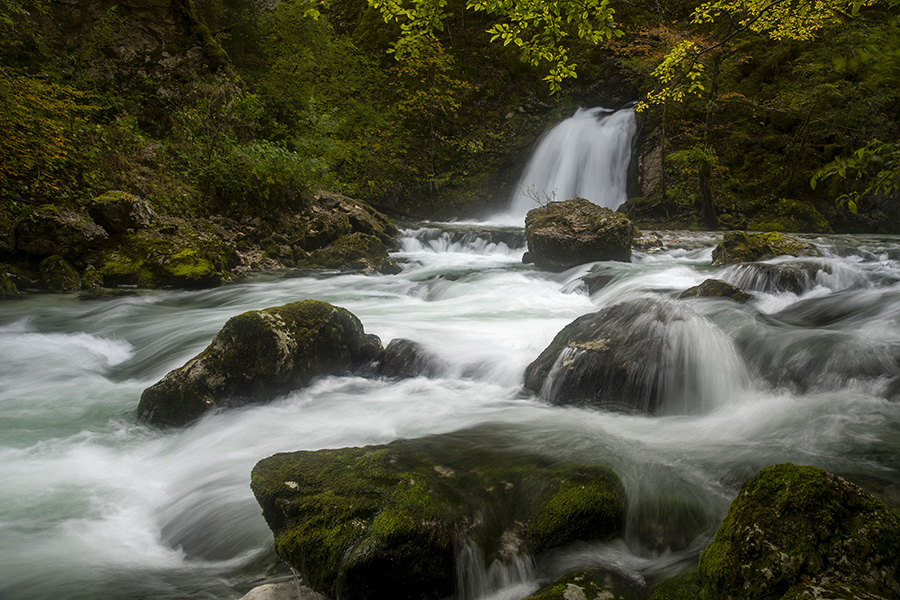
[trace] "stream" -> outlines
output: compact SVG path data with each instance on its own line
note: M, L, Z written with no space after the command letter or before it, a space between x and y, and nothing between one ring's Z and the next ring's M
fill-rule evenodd
M249 474L255 462L276 452L377 444L491 423L513 424L528 435L532 450L563 458L590 458L610 465L621 475L629 501L626 534L608 544L578 544L510 574L461 573L460 598L523 598L542 581L575 566L601 565L643 585L692 565L712 535L741 484L762 467L785 461L821 466L852 479L896 507L900 502L900 404L890 401L900 370L900 239L857 236L810 237L826 257L802 260L811 276L802 290L780 291L766 273L709 266L717 234L666 234L667 247L657 252L635 252L631 263L603 263L610 281L592 294L582 279L595 264L553 275L524 264L521 228L425 224L403 230L400 274L388 276L330 273L257 278L211 290L142 292L106 299L41 294L0 303L0 599L237 599L269 574L275 561L271 537L249 488ZM330 376L268 404L212 413L188 428L162 431L138 422L134 413L143 390L202 350L228 318L242 312L312 298L349 308L384 344L399 336L422 343L442 360L440 377L392 381ZM669 300L710 276L740 283L755 296L745 305L714 297L683 301L697 317L663 333L676 344L705 345L691 323L713 330L735 351L726 357L716 349L691 353L705 400L700 408L657 417L547 404L522 390L523 372L561 329L580 315L648 296Z

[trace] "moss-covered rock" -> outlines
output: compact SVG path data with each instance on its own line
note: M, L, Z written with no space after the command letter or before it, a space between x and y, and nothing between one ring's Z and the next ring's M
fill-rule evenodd
M638 600L644 597L643 590L633 581L613 572L595 569L570 572L555 582L540 589L525 600Z
M305 386L316 376L347 373L362 368L375 360L382 349L378 337L364 333L362 323L348 310L313 300L307 300L268 309L243 313L230 319L205 350L143 392L138 409L140 419L159 425L185 425L211 409L267 401L287 392Z
M630 262L632 245L637 231L629 219L622 214L596 205L583 198L577 198L561 202L551 202L528 212L525 222L526 239L533 261L538 268L554 271L560 271L589 262L611 260Z
M110 191L92 199L88 211L95 221L104 227L106 231L112 234L124 233L129 230L137 230L148 226L154 215L154 211L147 202L136 195L120 191Z
M701 297L722 297L734 300L740 303L744 303L751 299L751 295L744 292L738 287L724 281L717 279L707 279L699 285L686 289L679 295L678 299L683 299Z
M61 256L57 255L53 255L42 260L39 266L43 286L48 290L56 292L75 292L79 290L81 286L80 278L76 270Z
M352 600L372 598L429 599L445 598L453 594L455 553L462 543L476 543L488 562L527 552L537 539L543 549L582 539L608 538L622 532L624 500L620 482L613 473L603 466L564 464L534 455L516 444L503 426L484 426L472 430L369 447L278 454L255 465L250 485L275 536L275 549L288 564L299 571L311 588L328 596Z
M51 205L45 205L36 209L19 221L15 234L17 251L27 254L41 256L60 255L68 259L78 256L101 245L108 237L108 233L88 216Z
M118 236L115 242L100 253L96 266L107 286L205 288L220 285L228 275L228 269L234 262L234 248L212 230L206 231L201 223L197 226L181 220L167 219L153 227Z
M382 240L376 236L359 232L355 232L339 238L329 246L311 252L303 262L303 266L309 266L322 268L374 272L386 274L395 274L400 271L399 266L388 256L388 249Z
M713 250L712 265L725 266L733 263L761 261L784 255L820 257L821 253L811 244L777 232L767 233L749 233L741 231L734 231L725 234L722 242Z
M654 586L647 600L698 600L701 596L701 591L699 583L699 578L696 570L692 570L680 574L665 580Z
M702 553L698 567L705 598L744 600L760 598L786 599L811 598L900 598L900 518L872 496L840 477L817 468L787 463L764 469L745 484L732 504L713 541ZM826 589L828 595L816 595Z
M8 265L0 264L0 297L9 297L18 295L19 291L12 277L8 271Z

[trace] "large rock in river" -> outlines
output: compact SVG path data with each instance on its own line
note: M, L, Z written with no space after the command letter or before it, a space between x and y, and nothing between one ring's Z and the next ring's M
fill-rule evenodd
M89 250L96 248L108 238L108 233L88 216L51 205L44 205L36 209L18 223L15 234L17 251L27 254L40 256L61 255L67 259L77 257Z
M632 246L637 230L628 218L607 208L600 207L583 198L577 198L561 202L551 202L528 212L525 221L525 232L531 258L538 268L554 271L561 271L584 263L610 260L630 262Z
M699 573L704 597L737 600L772 599L791 600L827 598L836 600L900 598L900 517L875 498L841 477L816 468L787 463L764 469L746 483L732 504L714 539L700 556Z
M275 538L275 550L315 590L331 598L346 600L381 599L436 600L454 595L457 555L478 559L477 568L486 569L494 560L511 561L530 552L540 552L578 540L607 539L622 532L625 501L618 477L604 466L564 463L532 454L509 428L495 425L444 435L393 442L388 445L277 454L258 463L252 472L251 486Z
M573 404L649 413L679 414L703 412L734 396L749 380L744 364L732 342L721 329L686 304L669 299L643 297L621 303L578 318L562 330L536 360L527 367L524 386L552 404Z
M377 336L365 333L359 320L349 311L320 301L307 300L263 310L247 312L231 318L204 351L143 392L138 409L140 419L159 425L185 425L215 407L233 406L266 401L308 384L315 376L341 374L360 369L374 361L383 350Z
M713 250L712 259L712 264L722 266L742 262L752 262L766 260L779 256L786 255L816 257L822 256L820 251L810 243L779 233L750 233L742 231L733 231L725 234L722 242Z

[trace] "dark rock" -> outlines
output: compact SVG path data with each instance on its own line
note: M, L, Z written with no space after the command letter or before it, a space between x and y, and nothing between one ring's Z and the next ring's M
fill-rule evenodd
M732 504L714 539L700 556L699 575L705 597L744 600L767 598L786 600L804 598L900 598L900 518L879 501L845 479L817 468L787 463L764 469L745 484Z
M525 600L585 600L592 599L615 600L642 600L646 595L643 582L635 580L615 571L600 569L581 569L567 574L553 583L545 586Z
M779 264L759 263L742 263L731 265L721 276L742 289L763 292L791 292L798 295L813 288L816 284L816 274L821 270L829 270L828 266L814 263L798 262L777 263Z
M438 371L437 367L438 359L429 352L425 347L418 343L407 339L398 338L391 341L385 349L379 370L381 376L389 378L410 378L420 376L434 376Z
M561 202L552 202L530 211L526 217L525 228L528 247L534 258L535 264L540 268L553 271L560 271L589 262L611 260L630 262L632 244L637 230L624 215L596 205L581 197Z
M486 565L578 540L606 539L621 533L624 510L623 490L617 477L604 466L566 464L531 454L501 426L485 426L471 430L368 447L279 454L259 462L253 470L250 484L275 538L275 550L315 590L327 596L350 600L384 598L418 600L447 598L454 593L455 559L459 548L474 544Z
M713 251L712 265L726 266L733 263L761 261L784 255L820 257L821 253L816 247L811 244L780 233L749 233L741 231L733 231L725 234L722 241Z
M395 274L400 272L399 266L389 257L387 248L382 240L376 236L363 233L356 232L341 237L329 246L312 252L305 259L304 266L370 272L376 272L384 274Z
M108 238L107 232L87 216L50 205L45 205L38 208L20 221L16 229L16 247L20 252L40 256L48 256L58 254L68 259L77 257L90 249L94 249Z
M13 278L8 271L8 265L0 264L0 298L18 295L18 288Z
M79 290L81 285L80 277L74 268L61 256L57 255L53 255L42 260L39 267L43 285L46 289L56 292L75 292Z
M231 318L204 351L143 392L138 409L140 419L159 425L185 425L215 407L232 406L268 401L289 391L306 386L313 377L351 372L367 365L377 358L382 349L377 336L365 334L359 320L347 310L313 299L258 311L250 311Z
M740 385L741 373L724 368L736 352L731 342L718 327L692 310L686 303L647 297L615 305L598 312L582 316L564 328L525 372L525 387L552 404L574 404L648 413L681 413L702 411L718 396L732 391L731 385ZM710 380L709 365L711 361L721 362L721 368Z
M344 213L349 223L351 232L357 232L376 236L386 245L390 246L394 244L399 232L395 225L384 215L363 202L340 194L331 192L319 191L314 198L315 203L323 210L329 210Z
M601 290L618 278L619 271L607 265L596 265L585 275L580 278L584 283L587 288L589 293L593 294Z
M722 297L731 299L743 304L753 297L740 289L740 288L718 279L707 279L699 285L689 288L681 293L678 298L683 299L701 297Z
M146 201L135 195L119 191L110 191L93 199L89 207L89 214L110 233L124 233L129 230L137 230L147 227L154 216L154 212Z

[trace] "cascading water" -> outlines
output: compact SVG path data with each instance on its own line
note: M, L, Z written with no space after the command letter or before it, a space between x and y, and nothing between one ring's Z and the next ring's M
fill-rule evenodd
M636 128L634 112L631 108L615 111L602 108L578 109L576 114L555 126L542 137L516 187L507 212L492 220L521 226L528 211L551 200L567 200L577 196L585 198L598 205L615 209L626 200L627 171L630 158L632 141Z

